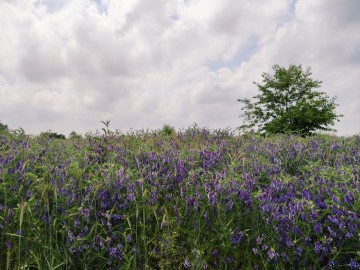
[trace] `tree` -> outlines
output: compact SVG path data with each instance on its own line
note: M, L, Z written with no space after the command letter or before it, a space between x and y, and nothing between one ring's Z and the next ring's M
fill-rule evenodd
M329 131L335 131L328 127L334 124L335 120L339 121L339 118L343 116L335 113L336 104L335 103L336 97L330 98L324 92L316 91L321 85L322 81L314 80L310 77L312 75L310 66L303 71L302 66L290 65L288 69L275 64L273 67L274 72L273 76L267 73L262 73L262 84L254 81L261 93L249 99L238 99L243 105L242 109L246 112L241 116L245 118L244 124L239 128L246 131L255 129L262 134L276 134L280 133L293 134L304 136L312 135L316 130Z
M161 130L160 129L160 133L166 136L169 136L175 134L176 132L174 127L168 124L164 124Z
M40 135L40 136L45 137L51 139L60 139L64 140L65 139L65 135L56 133L57 132L53 132L49 130L50 131L44 132L43 131Z
M0 132L5 132L9 131L8 125L4 124L0 121Z
M69 138L74 139L79 139L83 137L79 134L78 134L74 131L73 131L69 134Z

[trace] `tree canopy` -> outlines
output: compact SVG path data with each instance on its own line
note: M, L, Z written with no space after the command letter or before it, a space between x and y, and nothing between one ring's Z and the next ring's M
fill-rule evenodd
M322 81L312 79L310 66L303 70L301 65L291 65L287 68L277 65L273 65L274 75L264 72L262 75L262 83L254 82L257 86L260 93L250 99L238 99L243 105L242 109L245 113L241 116L245 118L244 122L240 129L246 131L255 130L262 134L276 134L280 133L293 134L304 136L312 135L316 131L335 131L328 127L332 125L344 115L336 114L335 109L338 105L335 103L336 97L331 98L324 93L315 89L320 88Z
M0 121L0 132L7 132L9 130L8 125L4 124Z

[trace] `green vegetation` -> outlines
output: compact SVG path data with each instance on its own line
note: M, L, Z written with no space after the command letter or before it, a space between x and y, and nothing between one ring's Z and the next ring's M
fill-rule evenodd
M176 133L175 128L168 124L165 124L160 131L160 134L162 134L166 136L175 135Z
M303 136L313 135L315 131L332 131L329 127L342 116L335 113L335 109L337 105L334 98L329 99L325 92L321 92L313 90L320 87L321 81L311 79L310 67L303 71L302 66L290 65L288 69L275 65L273 68L275 72L273 76L267 73L262 74L263 80L263 84L254 82L258 87L260 94L254 96L255 102L253 102L249 99L239 99L238 101L244 104L241 110L244 110L245 123L240 128L247 131L256 128L261 134L295 134Z
M211 130L195 126L177 133L136 131L125 134L111 132L107 127L102 134L87 134L85 138L65 139L43 136L28 136L21 132L0 134L0 269L196 269L282 269L358 269L360 261L359 222L360 208L359 172L360 136L340 137L321 135L308 138L280 135L265 138L254 134L236 136L229 130Z
M4 124L0 121L0 133L8 132L9 128L8 130L8 125Z

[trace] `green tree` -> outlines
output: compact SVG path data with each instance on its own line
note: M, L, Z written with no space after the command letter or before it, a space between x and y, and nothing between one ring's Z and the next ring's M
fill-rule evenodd
M65 135L56 133L57 132L53 132L49 130L50 131L44 132L43 132L39 135L42 137L53 139L65 139Z
M241 117L245 117L244 124L239 128L246 131L255 130L262 134L276 134L280 133L293 134L304 136L312 135L316 130L327 131L335 131L328 127L334 124L342 115L336 114L335 109L338 105L335 103L336 97L330 98L324 92L316 91L321 85L322 81L314 80L311 77L311 68L309 67L303 70L301 65L290 65L288 69L277 65L273 65L274 75L267 73L262 74L262 83L254 82L261 93L249 99L238 99L243 105L242 110L246 111Z
M77 134L76 131L72 131L69 135L69 138L74 139L78 139L82 138L81 134Z
M168 124L164 124L161 130L160 129L160 133L166 136L169 136L176 133L175 128L172 126Z
M0 121L0 132L5 132L9 131L8 125L4 124Z

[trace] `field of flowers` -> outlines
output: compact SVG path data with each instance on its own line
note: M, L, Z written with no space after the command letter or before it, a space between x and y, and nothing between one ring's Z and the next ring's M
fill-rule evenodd
M325 135L303 138L292 136L280 136L265 138L250 134L237 136L226 130L211 130L193 127L176 133L145 132L89 134L85 137L62 140L21 134L0 134L0 269L360 269L360 184L359 180L360 158L360 136L340 137Z

